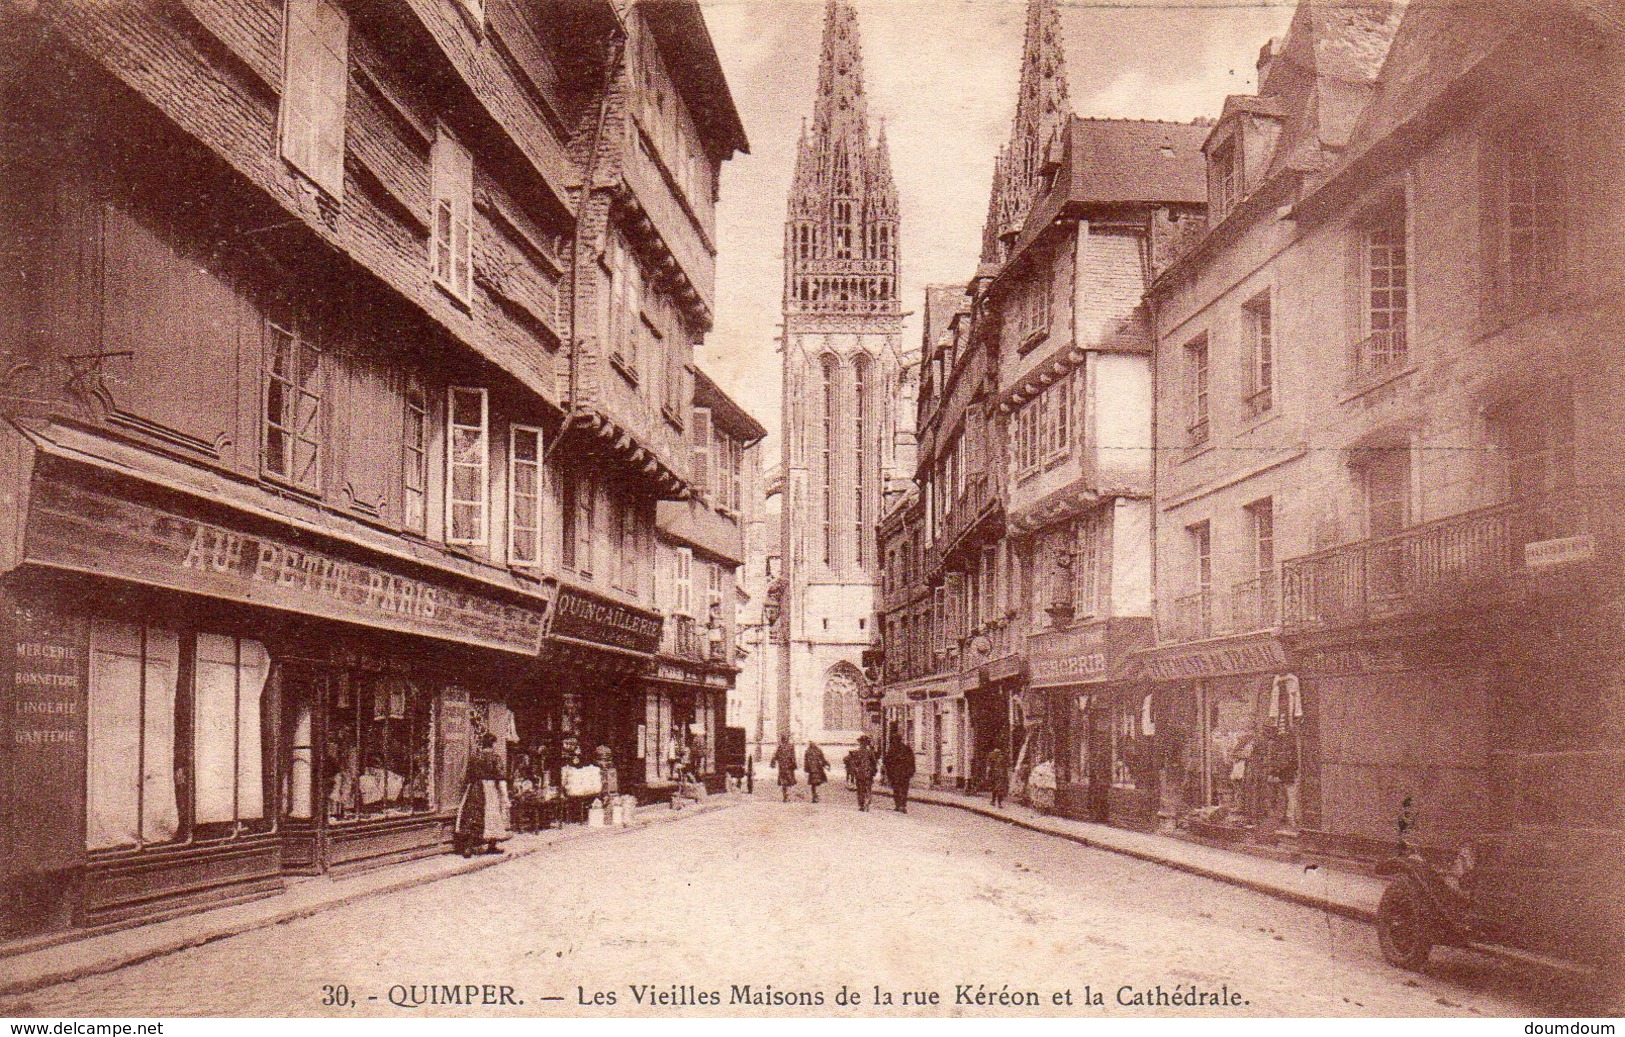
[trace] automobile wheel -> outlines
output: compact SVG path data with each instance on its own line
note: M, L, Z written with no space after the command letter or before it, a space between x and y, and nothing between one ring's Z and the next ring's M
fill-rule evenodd
M1421 970L1428 962L1433 944L1426 909L1411 883L1403 880L1390 884L1382 896L1378 906L1377 923L1379 943L1384 959L1392 965L1412 971Z

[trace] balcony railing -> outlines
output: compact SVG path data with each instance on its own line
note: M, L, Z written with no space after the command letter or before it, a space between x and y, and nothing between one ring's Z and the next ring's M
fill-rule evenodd
M1355 346L1351 375L1354 382L1365 382L1403 367L1409 358L1406 331L1403 326L1374 332Z
M662 640L661 653L668 656L698 663L706 661L709 651L705 631L691 617L672 615L666 617Z
M1278 581L1272 574L1232 584L1227 595L1211 590L1199 592L1174 599L1167 623L1161 633L1162 641L1176 643L1229 635L1271 630L1279 624L1279 602Z
M1212 590L1205 590L1174 599L1167 639L1175 641L1190 641L1199 640L1212 636Z
M1229 602L1229 633L1240 633L1272 629L1279 624L1279 583L1277 577L1273 573L1238 583L1232 586Z
M1466 607L1519 592L1533 575L1584 564L1590 570L1617 571L1620 563L1622 491L1575 491L1491 507L1418 526L1384 538L1359 542L1285 562L1283 569L1283 623L1289 630L1324 629L1438 610Z

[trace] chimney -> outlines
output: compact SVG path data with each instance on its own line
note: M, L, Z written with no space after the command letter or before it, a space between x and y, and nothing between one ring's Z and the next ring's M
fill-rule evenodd
M1273 38L1267 41L1260 49L1256 64L1257 74L1257 95L1265 94L1266 84L1276 56L1275 49L1275 42Z

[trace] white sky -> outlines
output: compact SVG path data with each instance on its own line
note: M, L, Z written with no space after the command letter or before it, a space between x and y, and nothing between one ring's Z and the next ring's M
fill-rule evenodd
M1025 17L1025 0L855 0L862 37L871 127L885 116L901 207L902 304L905 311L919 311L924 284L967 281L975 268L996 150L1007 141L1015 103ZM774 341L780 319L783 220L800 124L812 111L824 0L701 0L753 151L724 165L718 214L718 283L716 325L699 357L701 365L774 435L763 463L777 461L780 365ZM1079 116L1184 120L1217 115L1227 94L1253 92L1257 52L1266 39L1285 33L1295 0L1060 0L1072 106ZM918 316L905 324L905 346L919 345Z

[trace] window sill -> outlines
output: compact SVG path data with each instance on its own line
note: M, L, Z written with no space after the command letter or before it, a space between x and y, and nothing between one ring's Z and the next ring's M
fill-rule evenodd
M1018 356L1024 356L1030 353L1049 338L1049 328L1046 327L1030 334L1022 340L1016 351Z
M639 384L639 377L633 366L618 352L613 352L609 358L610 365L615 368L627 383L633 388L637 388Z
M473 307L472 292L466 296L459 292L447 282L431 274L431 281L439 291L460 309L471 315Z
M260 477L261 487L273 492L286 494L309 503L322 504L323 496L319 488L303 487L276 474L262 471Z
M667 423L680 432L685 428L682 418L668 405L663 404L661 408L662 414Z
M1247 435L1278 420L1281 416L1279 410L1272 408L1262 412L1249 419L1242 427L1237 430L1237 435Z
M1176 463L1185 464L1195 460L1200 457L1213 451L1216 447L1215 443L1210 438L1200 442L1187 444L1182 450Z

